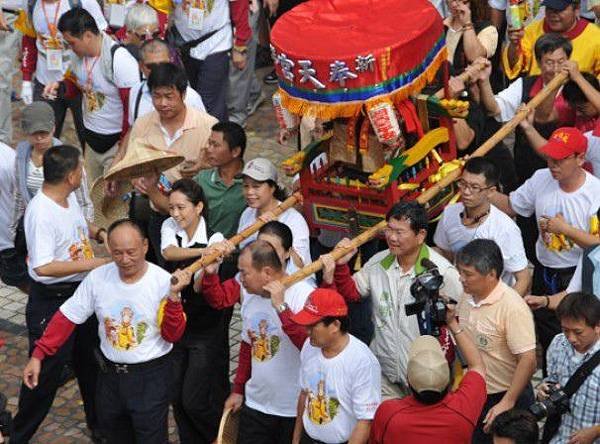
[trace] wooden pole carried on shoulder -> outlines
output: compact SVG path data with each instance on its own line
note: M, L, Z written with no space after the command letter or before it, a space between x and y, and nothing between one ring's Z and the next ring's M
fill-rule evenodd
M485 155L495 146L505 138L520 122L526 118L529 111L534 109L547 98L547 96L564 84L568 78L567 73L560 73L553 78L544 88L527 103L526 108L518 111L512 119L504 125L493 135L476 150L472 153L470 157L480 157ZM387 226L387 222L383 220L353 239L351 244L345 248L336 248L330 253L334 259L338 259L344 256L368 241L374 237ZM449 173L417 197L417 202L424 204L433 198L446 187L459 178L462 172L462 168L457 168ZM320 258L294 273L283 278L281 282L286 288L322 269L323 265L321 259Z
M267 223L259 218L256 222L245 229L241 232L233 236L228 241L235 246L254 234ZM183 270L194 273L204 267L213 263L221 257L220 252L216 252L203 256L188 266ZM275 218L281 215L281 214L301 201L301 194L297 192L291 196L277 206L272 212ZM170 279L173 284L177 284L177 280L174 276Z

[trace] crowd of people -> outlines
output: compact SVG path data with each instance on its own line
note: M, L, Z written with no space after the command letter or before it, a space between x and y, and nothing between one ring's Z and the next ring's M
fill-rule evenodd
M397 202L389 209L381 239L359 248L332 232L311 233L302 211L291 207L276 217L275 210L290 194L281 184L278 166L265 158L245 155L247 119L266 98L255 70L262 25L268 27L302 0L195 0L165 1L27 0L3 0L0 25L0 279L28 294L26 313L29 353L9 440L13 444L29 443L49 412L57 392L71 373L77 378L90 439L98 443L167 443L169 408L173 411L180 443L215 443L224 411L239 413L238 444L528 443L585 444L600 442L600 139L600 2L596 0L430 0L443 18L450 74L446 95L470 102L469 116L452 121L455 144L466 161L457 184L461 201L447 205L437 220L430 220L426 207L414 201ZM141 144L185 157L181 165L124 182L103 178ZM10 101L18 47L20 57L23 141L13 139ZM510 138L500 142L484 157L467 157L502 125L524 111L527 115ZM229 323L238 303L243 327L234 380L230 381ZM302 145L322 136L328 122L303 118L302 135L281 131L280 142L297 135ZM97 216L106 201L126 203L128 216L103 226ZM525 105L560 73L568 80L532 110ZM287 286L281 281L320 257L323 269ZM67 110L71 111L79 147L61 139ZM259 221L265 225L237 246L227 240ZM194 273L185 268L199 258L216 254L220 259ZM419 284L428 301L413 313L416 293ZM335 247L349 250L343 258L330 254ZM93 200L94 189L101 190L100 209ZM274 70L263 79L267 83L278 82ZM532 376L540 369L543 381L534 385Z

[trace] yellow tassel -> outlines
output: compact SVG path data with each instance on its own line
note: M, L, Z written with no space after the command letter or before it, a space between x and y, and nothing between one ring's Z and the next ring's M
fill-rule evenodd
M447 57L447 51L445 47L439 51L432 62L426 70L410 84L400 88L390 93L383 94L372 98L365 102L359 101L327 104L319 102L310 101L292 96L280 88L278 90L281 96L282 104L288 111L296 115L316 117L326 121L341 117L349 118L358 115L361 111L363 104L369 108L381 102L398 102L418 93L429 83L434 79L438 70Z

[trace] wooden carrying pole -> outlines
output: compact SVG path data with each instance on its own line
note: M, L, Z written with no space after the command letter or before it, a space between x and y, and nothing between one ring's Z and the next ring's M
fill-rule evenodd
M229 239L229 242L235 246L237 245L247 238L251 236L267 223L259 219L255 223ZM202 257L194 262L183 270L194 273L204 267L211 264L220 258L221 254L219 252L215 252ZM275 218L277 217L300 201L302 196L297 192L284 201L280 203L276 209L272 212ZM170 281L174 284L177 284L177 279L173 276Z
M535 109L551 93L565 83L568 77L567 73L560 73L553 78L543 89L528 102L526 108L519 111L515 115L510 121L505 124L493 135L476 150L472 153L470 157L482 157L507 136L527 115L529 111ZM335 249L330 253L335 260L339 259L376 236L378 232L387 226L387 222L383 220L371 228L365 231L353 239L351 245L346 248ZM462 172L461 168L457 168L449 173L436 183L419 195L416 201L422 204L426 203L434 197L442 190L460 177ZM320 270L323 265L320 258L291 275L285 277L280 281L285 287L289 287L295 283L300 281Z

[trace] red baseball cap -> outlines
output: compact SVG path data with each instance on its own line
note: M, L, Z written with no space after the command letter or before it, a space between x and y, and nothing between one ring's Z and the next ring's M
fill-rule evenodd
M573 154L584 154L587 150L588 143L586 138L577 128L571 127L563 127L554 131L548 141L540 150L545 155L555 160L562 160Z
M315 324L325 317L340 317L347 316L348 312L348 308L344 299L337 291L329 289L319 288L311 293L306 301L303 309L292 316L292 320L298 324L303 325L310 325Z

